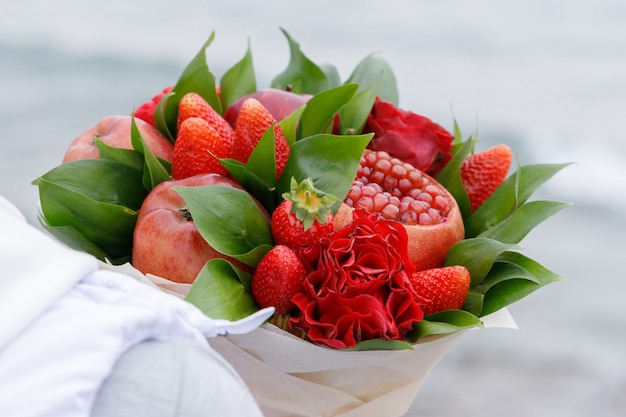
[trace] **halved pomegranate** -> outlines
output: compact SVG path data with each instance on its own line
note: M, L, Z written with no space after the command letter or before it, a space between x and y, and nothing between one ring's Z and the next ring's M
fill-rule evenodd
M355 180L345 200L346 205L352 208L361 208L375 213L384 218L401 222L405 226L409 240L408 248L410 260L419 271L442 266L450 247L464 238L464 226L460 210L453 196L433 178L417 169L410 164L393 157L383 151L373 151L366 149L362 156ZM337 228L349 221L344 208Z

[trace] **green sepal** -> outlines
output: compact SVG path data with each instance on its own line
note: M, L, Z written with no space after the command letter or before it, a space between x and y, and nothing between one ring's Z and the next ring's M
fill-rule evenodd
M206 315L214 319L222 319L234 321L247 317L259 309L247 287L248 284L244 284L241 277L247 277L248 282L251 276L235 266L223 258L214 258L206 263L191 286L184 299L194 305Z
M316 94L329 88L330 86L325 72L302 53L300 46L282 27L281 30L287 39L290 51L290 61L286 69L272 80L270 86L277 89L288 90L300 94Z
M248 41L248 46L244 57L232 67L224 73L220 81L221 105L224 110L228 109L236 100L245 95L255 92L257 89L256 79L251 50L250 45Z
M313 224L316 219L319 224L326 224L328 215L334 205L340 202L338 198L315 188L310 177L305 179L299 183L292 176L291 181L290 191L282 195L283 199L291 201L292 204L290 212L294 214L299 221L303 223L303 227L306 232Z
M467 311L461 310L447 310L441 312L432 314L424 317L423 321L414 323L413 330L407 333L406 340L413 343L426 336L439 335L444 335L458 332L469 328L484 327L484 325L479 318Z
M199 232L209 245L222 254L233 258L251 267L255 268L258 262L272 247L273 243L268 216L262 211L249 193L243 190L223 185L207 185L191 187L176 186L172 188L183 197L195 224Z

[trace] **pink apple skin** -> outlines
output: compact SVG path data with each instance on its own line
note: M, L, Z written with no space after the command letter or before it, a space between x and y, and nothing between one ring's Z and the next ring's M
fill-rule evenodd
M309 95L302 95L278 89L266 89L251 93L242 97L237 100L228 108L224 114L224 118L231 126L235 127L236 122L241 105L245 99L252 97L258 100L272 115L276 121L280 121L305 104L312 97Z
M182 179L163 182L153 189L145 199L140 209L134 232L132 256L132 265L144 274L153 274L172 281L191 284L207 261L214 258L225 258L247 272L252 272L251 268L214 250L201 236L193 221L186 217L184 199L171 187L176 186L196 186L218 184L243 189L240 185L234 181L217 174L203 174Z
M131 128L131 116L114 115L104 118L91 128L82 133L72 141L65 154L63 160L64 163L83 159L95 159L99 158L98 151L93 139L97 137L109 146L127 149L132 149L131 138L130 134ZM173 150L173 144L153 126L140 119L134 118L143 139L150 149L156 156L168 161L171 161Z

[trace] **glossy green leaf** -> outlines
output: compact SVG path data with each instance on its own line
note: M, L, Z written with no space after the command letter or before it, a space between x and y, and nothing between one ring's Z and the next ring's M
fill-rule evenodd
M211 71L208 65L206 51L214 39L215 33L213 32L197 54L188 64L183 71L172 91L175 95L170 95L165 103L164 111L163 115L170 137L176 138L176 127L179 102L185 94L191 92L195 92L204 98L218 113L222 113L221 102L217 94L216 87L216 80L215 76Z
M134 116L131 119L131 142L134 149L142 155L144 161L142 182L145 188L149 191L153 189L157 185L162 182L170 180L170 176L171 164L168 162L156 157L149 147L146 145L136 124Z
M257 89L256 79L250 45L248 41L248 47L243 58L232 67L224 73L220 81L220 88L222 109L228 109L229 106L242 96L255 92Z
M300 119L306 105L304 105L297 109L292 113L279 122L279 124L290 146L294 144L298 138L298 132L300 123Z
M418 341L421 337L436 335L443 335L457 332L466 329L484 326L481 320L473 314L463 310L447 310L442 312L437 313L426 316L421 322L414 323L413 330L406 335L407 341L414 342Z
M277 193L275 187L270 186L260 177L250 170L246 164L236 160L227 158L220 159L220 161L236 181L256 198L270 214L277 205Z
M403 341L397 340L376 339L372 339L357 343L354 347L343 349L346 351L361 351L384 350L415 350L412 344Z
M491 238L506 243L518 243L534 228L542 222L557 213L561 210L571 205L571 203L539 200L525 203L518 208L501 222L493 226L480 234L479 237Z
M503 184L495 190L493 194L468 218L465 224L466 237L475 237L491 227L499 223L507 217L518 207L525 202L536 190L540 186L562 169L570 164L544 164L528 165L520 167L518 171L505 180Z
M128 167L138 171L143 171L144 159L140 153L132 149L127 149L110 146L97 137L93 139L101 159L105 159L121 163L128 166Z
M319 134L299 140L292 146L290 157L283 173L278 183L278 196L289 191L292 176L299 182L308 177L312 179L315 188L343 200L347 194L351 186L359 165L360 158L365 148L371 139L372 134L343 136L326 134Z
M313 96L306 104L301 116L300 123L300 131L301 137L306 137L327 131L328 127L332 127L333 118L338 111L352 100L358 88L358 84L349 84L326 90Z
M157 105L153 113L154 123L155 127L166 137L171 141L169 142L175 143L176 137L176 131L170 131L166 117L165 111L165 107L167 102L169 98L176 95L176 92L170 91L162 96ZM177 108L179 104L175 104ZM180 97L178 100L180 101Z
M281 30L287 39L290 51L290 60L286 69L272 80L271 87L283 90L289 90L299 94L316 94L329 88L329 83L325 72L302 53L300 46L282 27Z
M491 268L497 257L505 251L520 250L519 246L512 244L506 244L493 239L483 238L469 238L461 241L452 246L448 252L445 262L446 266L455 265L461 265L466 267L470 273L471 277L471 286L473 287L479 284L485 277Z
M339 113L340 117L340 134L358 134L362 132L368 117L373 107L376 97L376 85L372 85L371 87L364 89L359 89L355 96L347 105L340 109Z
M273 242L268 218L253 199L248 192L228 186L218 185L205 185L207 186L185 187L178 186L174 188L185 200L195 224L203 238L217 251L240 261L249 266L254 267L265 253L273 246Z
M141 182L142 173L121 163L105 159L88 159L62 164L32 182L38 186L43 220L49 227L62 228L72 227L76 232L59 229L55 235L68 236L73 245L80 244L82 239L91 243L81 245L88 253L93 253L92 246L96 246L112 260L129 255L132 247L132 237L138 211L147 193Z
M367 89L375 85L376 87L374 94L384 100L391 102L397 106L399 102L399 97L396 78L392 69L380 53L372 53L360 61L351 74L346 83L356 83L360 85L362 90Z
M251 294L240 281L239 275L243 272L224 259L215 258L207 262L186 294L185 300L196 306L206 315L215 319L222 319L234 321L244 318L257 311L258 307Z
M257 176L262 179L264 183L273 188L276 183L276 159L274 125L271 125L263 135L253 150L249 158L247 165L248 169Z
M464 220L470 216L470 203L460 175L460 169L464 161L472 152L477 139L470 138L468 140L459 142L455 147L452 159L448 162L437 176L436 180L448 190L456 200ZM456 133L460 135L461 132Z

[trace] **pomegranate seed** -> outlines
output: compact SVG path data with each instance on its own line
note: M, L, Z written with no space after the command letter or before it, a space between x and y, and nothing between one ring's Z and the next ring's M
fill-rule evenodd
M356 177L345 201L351 207L360 208L377 213L383 218L400 221L405 224L414 224L429 225L443 223L452 205L441 186L434 180L411 165L391 156L387 152L364 150Z

